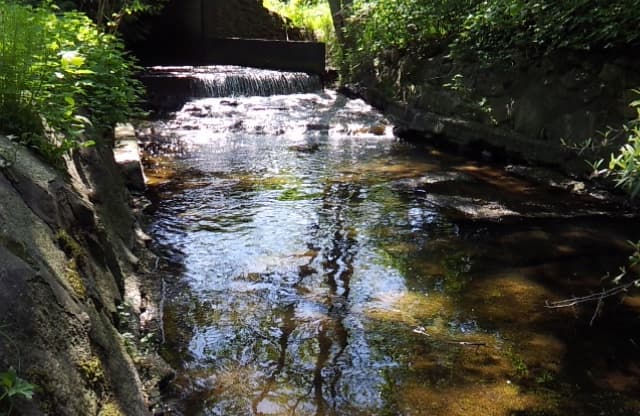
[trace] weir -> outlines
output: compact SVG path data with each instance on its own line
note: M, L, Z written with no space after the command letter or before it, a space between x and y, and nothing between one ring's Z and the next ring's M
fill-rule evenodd
M174 39L167 39L159 49L148 49L135 52L145 66L163 65L190 66L231 65L277 70L300 72L322 75L325 71L325 44L316 42L304 42L258 39L221 38L201 39L186 42Z
M300 72L286 72L270 70L261 70L245 67L217 65L219 66L185 67L178 67L166 66L149 68L141 79L148 92L147 100L148 104L152 109L160 112L177 110L188 100L193 98L216 97L263 96L313 92L322 90L322 83L319 76Z

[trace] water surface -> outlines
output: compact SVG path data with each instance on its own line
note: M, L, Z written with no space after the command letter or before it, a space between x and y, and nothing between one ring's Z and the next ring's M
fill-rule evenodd
M212 98L193 100L174 116L142 129L153 210L149 229L166 264L159 270L166 286L164 310L164 355L179 372L172 389L177 414L198 415L615 415L640 414L639 298L634 296L609 300L590 326L595 305L557 310L545 309L545 302L597 290L605 273L615 273L630 254L625 240L639 238L635 221L618 216L622 208L596 198L569 192L570 185L554 187L541 185L514 172L397 140L386 119L362 102L330 92L246 98Z

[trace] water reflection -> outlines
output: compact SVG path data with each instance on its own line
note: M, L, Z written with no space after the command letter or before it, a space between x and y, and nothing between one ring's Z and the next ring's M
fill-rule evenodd
M639 380L638 363L628 341L640 327L623 304L616 306L620 332L601 353L601 336L609 336L611 328L587 328L589 310L550 311L543 307L545 299L556 299L598 283L602 274L625 261L625 240L632 238L635 225L629 220L602 217L613 207L586 197L571 200L566 194L496 169L396 142L385 119L363 103L331 93L242 98L195 100L176 116L140 131L147 143L149 176L159 178L149 193L155 204L150 230L171 267L166 269L165 356L180 371L173 390L181 413L188 415L392 415L423 415L600 414L633 414L640 406L633 393ZM620 361L599 359L600 354Z

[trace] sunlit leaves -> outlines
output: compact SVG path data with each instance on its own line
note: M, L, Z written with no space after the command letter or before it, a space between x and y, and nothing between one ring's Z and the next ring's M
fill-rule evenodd
M83 144L82 132L88 127L101 131L111 128L115 123L127 121L136 111L135 106L141 90L140 84L132 78L136 67L124 56L122 43L115 37L104 33L86 16L78 12L58 13L46 8L32 8L0 0L0 64L0 132L16 135L50 159L56 159L66 151Z
M530 1L524 0L376 0L355 0L354 11L348 22L348 33L353 42L351 50L346 54L347 64L354 68L373 61L382 55L397 52L416 55L434 45L445 43L450 46L454 55L474 54L484 60L497 60L509 57L515 52L529 56L538 56L560 49L586 50L605 49L640 43L640 0L615 0L607 2L596 0L569 0L560 2L549 0Z

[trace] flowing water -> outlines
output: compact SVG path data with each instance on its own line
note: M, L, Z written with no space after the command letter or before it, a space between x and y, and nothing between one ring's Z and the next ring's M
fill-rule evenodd
M496 167L397 140L387 120L360 100L351 100L330 91L312 93L253 97L202 98L188 102L182 110L139 131L145 146L152 206L149 229L165 261L158 271L164 282L164 356L178 371L170 393L178 415L629 415L640 414L639 296L608 299L594 316L595 303L560 309L545 309L545 302L598 291L602 276L624 264L629 253L626 240L639 238L635 220L620 216L622 208L581 191L579 184L550 179L556 187L529 180L523 169Z

